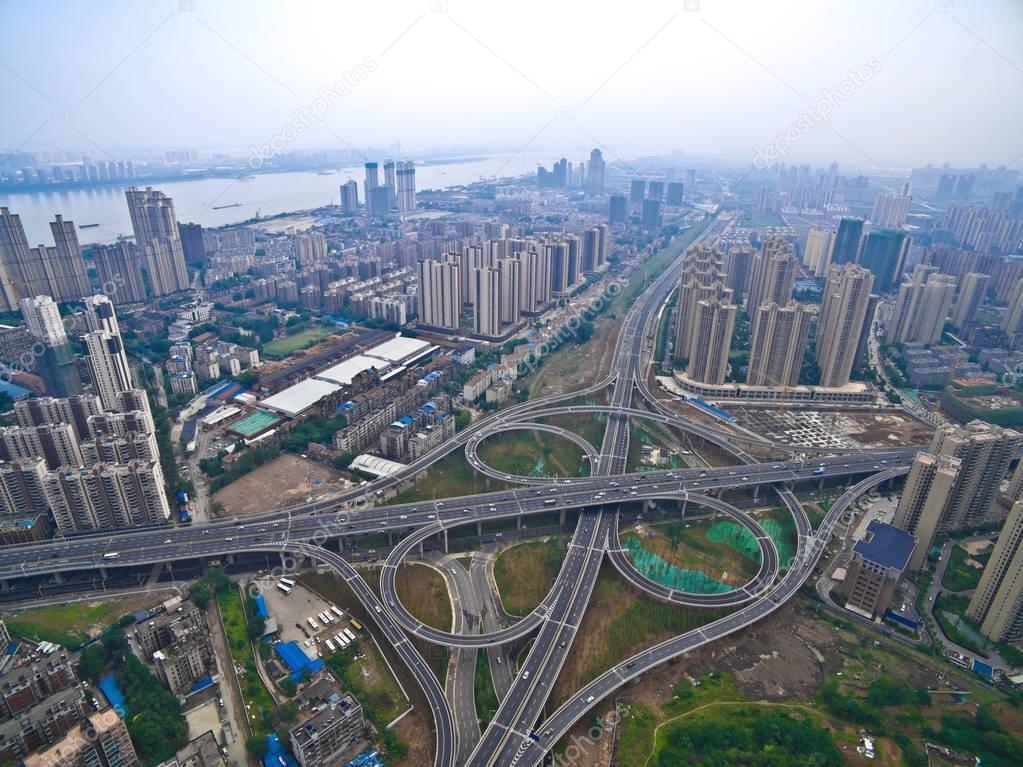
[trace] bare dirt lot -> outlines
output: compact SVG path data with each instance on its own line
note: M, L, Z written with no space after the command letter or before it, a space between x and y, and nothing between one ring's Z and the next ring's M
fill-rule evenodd
M342 479L340 473L320 463L289 454L285 454L261 466L215 493L212 499L224 507L226 515L243 515L272 510L302 501L312 494L313 499L345 490L349 483Z
M876 410L822 410L731 407L727 409L741 425L780 443L834 447L887 447L929 443L933 434L932 427L896 409Z

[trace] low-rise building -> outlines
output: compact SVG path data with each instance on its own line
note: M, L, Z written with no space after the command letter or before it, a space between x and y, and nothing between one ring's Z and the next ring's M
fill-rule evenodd
M344 762L340 757L358 745L364 732L364 723L362 706L352 695L341 691L330 680L322 679L301 694L299 701L301 718L300 723L291 729L289 735L292 751L301 767L326 767Z

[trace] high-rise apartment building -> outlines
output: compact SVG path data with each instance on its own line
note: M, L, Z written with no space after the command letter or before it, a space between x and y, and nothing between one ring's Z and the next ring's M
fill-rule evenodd
M820 385L827 387L841 387L849 382L861 336L868 321L867 317L874 277L868 270L854 264L832 264L825 284L818 324L815 353L821 376Z
M365 173L364 184L364 198L368 214L379 214L386 213L386 210L376 210L373 206L373 191L380 186L378 163L370 161L365 163L364 169ZM383 199L378 196L377 200L378 204ZM388 209L389 207L389 196L388 198Z
M414 162L410 161L397 162L396 177L396 207L400 213L413 212L416 208L416 199L415 170Z
M979 623L981 633L995 642L1017 641L1023 638L1023 501L1017 500L1013 505L1005 521L980 580L967 608L967 617Z
M609 200L608 222L611 224L626 223L628 216L628 199L623 195L610 195Z
M55 259L49 259L46 277L51 290L44 291L59 301L76 300L89 293L91 289L74 223L69 221L64 221L61 215L56 215L50 226L55 242Z
M872 231L865 237L861 249L858 263L868 269L874 274L876 291L880 294L884 294L893 288L901 274L911 245L911 238L901 231L890 230Z
M911 278L900 286L893 316L889 340L895 343L920 342L927 344L937 343L942 335L946 319L956 291L955 279L948 275L933 273L934 268L918 265Z
M909 563L909 570L918 571L925 563L936 533L944 516L953 492L961 461L953 456L920 452L914 459L893 520L895 526L916 536L919 542Z
M902 227L906 219L912 199L910 195L896 195L885 193L879 193L875 198L869 219L872 225L879 229L898 229Z
M630 183L630 189L629 202L632 204L641 204L646 195L646 182L642 179L632 179Z
M189 289L188 273L173 204L173 200L161 192L148 187L143 190L130 186L125 192L137 247L141 255L141 259L153 296L160 296Z
M8 208L0 208L0 277L3 281L0 291L0 305L6 312L15 309L21 298L39 295L51 296L58 301L76 300L89 291L89 283L74 224L57 215L50 226L56 246L41 245L30 249L19 215L8 212Z
M579 268L582 273L590 274L605 270L607 256L607 248L609 236L607 225L601 224L584 231L582 235L582 255Z
M424 326L458 331L462 302L462 294L459 263L424 260L417 263L418 275L419 320Z
M656 180L652 180L648 182L647 193L648 198L663 202L665 197L665 185L663 181Z
M686 370L686 376L697 382L707 384L719 384L724 383L728 370L728 359L734 327L737 307L733 304L724 300L702 300L697 302L693 326L692 352Z
M803 304L794 302L784 306L773 304L762 305L755 311L751 321L751 348L747 381L749 385L786 387L798 384L800 371L805 354L809 330L814 316L813 310Z
M343 214L348 215L356 214L359 208L358 195L358 183L354 180L350 179L340 186L340 203Z
M397 202L396 193L397 187L395 175L395 162L391 159L384 161L383 170L383 186L387 188L390 199L388 205L389 209L393 209L397 207Z
M684 186L682 182L670 182L667 184L666 199L668 205L676 206L680 206L683 204L684 196Z
M162 469L158 460L123 464L99 464L89 467L71 467L47 473L44 480L45 497L59 530L65 533L94 530L107 530L133 526L163 524L170 516Z
M1016 283L1011 292L1006 310L1003 316L1001 328L1006 332L1011 344L1016 345L1023 336L1023 279L1019 279Z
M86 324L89 330L83 337L85 343L88 363L94 390L106 410L118 410L119 394L134 389L130 365L123 344L113 304L105 295L96 295L85 298L85 309Z
M587 167L586 180L587 190L592 193L599 194L603 192L604 188L605 164L601 151L595 148L591 152Z
M990 280L989 275L971 271L964 276L951 318L952 324L958 329L963 329L971 323L976 315L977 310L982 306L985 300Z
M841 218L835 237L831 260L831 264L840 264L853 263L857 261L864 223L863 219L853 218Z
M808 233L803 262L809 270L817 276L822 276L826 274L832 260L832 252L835 242L835 230L826 228L811 227Z
M696 335L695 329L697 308L700 301L722 301L729 304L733 302L733 291L725 285L726 276L722 269L722 263L719 252L709 246L702 244L697 244L690 247L685 254L680 279L674 349L673 354L676 361L689 360L692 356Z
M788 241L782 238L769 238L763 244L760 250L754 253L751 268L750 287L746 298L745 307L748 314L752 314L755 309L766 304L786 305L791 297L798 266L793 247Z
M1005 478L1010 464L1023 444L1023 435L1013 430L980 421L973 421L962 427L949 426L941 428L935 433L929 452L936 456L949 456L959 459L960 463L954 488L938 526L938 532L947 533L975 529L1000 521L1003 511L994 501L1001 483Z
M661 201L657 199L647 198L642 201L641 223L641 227L648 231L653 232L659 229L661 225Z
M92 259L100 284L101 290L119 305L142 302L146 300L146 289L136 248L128 243L123 241L110 245L96 247L92 252Z
M501 332L500 307L501 285L500 272L496 269L485 267L475 269L473 277L475 282L474 297L474 331L477 335L492 338L500 337Z
M41 377L48 393L54 396L65 397L80 393L82 388L73 350L67 337L58 306L50 296L41 295L21 300L19 306L29 334L39 345L35 357L36 371Z

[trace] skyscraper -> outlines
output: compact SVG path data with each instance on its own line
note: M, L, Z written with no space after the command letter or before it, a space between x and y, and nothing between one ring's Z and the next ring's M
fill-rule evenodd
M496 269L488 267L474 269L475 290L474 313L474 331L477 335L494 338L500 336L501 332L500 305L501 292L500 279L500 272Z
M56 246L41 245L30 249L19 215L12 214L5 208L0 208L0 279L4 280L0 294L0 303L5 311L16 308L21 298L42 295L50 296L57 301L76 300L89 291L89 284L74 224L63 220L59 214L50 225Z
M1015 641L1023 638L1023 501L1016 500L1010 511L967 609L967 616L980 624L981 633L995 642Z
M972 322L978 309L984 303L986 296L990 279L988 275L976 272L970 272L964 276L957 300L952 315L952 324L958 329L963 329Z
M142 262L154 297L185 290L189 287L188 274L172 199L148 186L144 191L130 186L125 192L137 247L142 255Z
M919 542L909 563L910 570L919 570L925 562L935 536L951 497L961 460L952 456L920 452L914 459L893 520L894 525L916 536Z
M667 204L674 206L680 206L683 204L684 196L684 185L680 182L669 182L667 185Z
M715 249L703 244L697 244L690 247L685 253L680 279L674 349L674 358L678 361L689 360L693 354L693 348L696 338L696 312L700 301L722 301L726 303L733 303L733 291L726 286L720 255Z
M663 181L657 180L652 180L648 182L647 191L647 198L663 202L665 195L665 185Z
M859 250L864 223L863 219L851 218L842 218L836 235L832 252L831 264L843 264L856 262Z
M783 306L772 303L758 307L751 321L751 348L747 384L759 386L793 386L797 384L806 349L808 333L814 314L806 305L796 302Z
M10 213L7 207L0 207L0 310L11 311L17 307L21 298L29 295L25 274L31 257L28 243L19 215Z
M343 215L349 215L357 213L359 205L358 200L358 183L354 180L350 179L340 186L340 202Z
M179 223L178 228L185 260L187 264L201 264L205 261L206 251L202 225L193 223Z
M911 278L900 286L893 316L889 340L895 343L904 343L917 341L927 344L934 344L940 339L956 288L954 279L948 275L933 273L933 268L918 264Z
M993 502L1010 464L1023 442L1023 435L1015 431L980 421L973 421L962 427L943 427L936 432L929 450L932 455L939 456L945 455L958 458L961 462L953 492L938 527L938 532L952 532L974 529L999 521L1002 512Z
M820 386L841 387L848 383L866 320L874 278L868 270L854 264L833 264L828 274L824 289L816 340L816 358L821 374Z
M367 209L367 213L374 214L380 214L387 211L376 210L373 206L373 191L380 186L378 166L377 162L366 162L364 168L365 172L364 187L364 197ZM378 201L382 199L378 195Z
M391 159L384 161L383 170L383 184L389 191L390 199L388 205L389 210L397 208L397 186L395 174L395 162Z
M629 202L632 204L640 204L646 196L646 182L642 179L632 179L630 183L630 189Z
M707 384L723 384L728 371L728 359L737 309L735 305L723 300L703 300L696 303L693 331L693 352L686 369L686 376L697 382Z
M119 410L119 395L134 388L130 366L123 345L115 312L112 304L106 296L97 295L86 298L86 319L89 330L83 337L86 347L87 359L95 393L99 396L105 410Z
M458 330L462 303L462 296L459 265L454 262L444 262L433 260L422 260L417 263L418 277L419 320L422 325L449 330Z
M785 306L790 300L798 267L793 247L788 241L782 238L773 237L766 240L759 251L754 253L751 268L750 286L745 305L748 314L752 314L755 309L763 305L773 303Z
M1012 290L1006 310L1003 317L1001 326L1008 336L1011 344L1015 345L1023 335L1023 279L1019 279Z
M412 212L416 209L415 167L413 161L405 161L397 163L396 178L397 182L396 201L396 207L400 213Z
M90 292L90 286L74 223L65 220L58 214L50 225L55 244L56 258L51 261L52 269L47 275L52 290L49 294L59 301L77 300Z
M611 195L609 198L609 206L608 221L610 224L621 223L625 223L628 216L628 199L623 195Z
M909 194L898 195L879 193L875 198L870 218L872 225L879 229L900 229L905 222L912 199Z
M92 257L101 290L117 304L139 303L146 300L146 291L137 254L137 250L125 240L111 245L97 247L92 252Z
M832 260L832 251L835 241L835 230L811 226L808 233L803 262L809 270L817 276L822 276L826 274Z
M901 231L882 230L872 232L864 238L858 263L871 271L875 278L875 289L880 295L892 290L900 276L908 254L911 238Z
M42 353L34 356L37 361L36 371L42 379L48 394L59 397L66 397L81 393L82 389L73 351L69 342L57 304L48 295L21 299L19 306L29 334L42 347Z
M604 189L605 162L599 149L594 148L591 152L589 161L587 167L586 180L587 190L596 194L602 193Z
M643 200L642 205L641 224L642 228L652 233L661 227L661 200L648 198Z

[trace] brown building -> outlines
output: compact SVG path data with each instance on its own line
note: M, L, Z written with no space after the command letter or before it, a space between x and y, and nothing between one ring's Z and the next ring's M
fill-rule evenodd
M140 763L132 745L125 725L112 707L103 711L94 713L77 728L71 730L59 741L44 751L29 756L24 759L24 767L136 767Z
M916 537L900 529L873 519L868 525L865 537L854 545L852 555L843 585L842 592L846 599L846 608L872 619L880 619L890 605L917 543Z
M67 656L62 653L56 653L47 658L27 666L23 666L12 669L0 676L0 714L13 716L34 706L49 696L68 688L77 681Z

